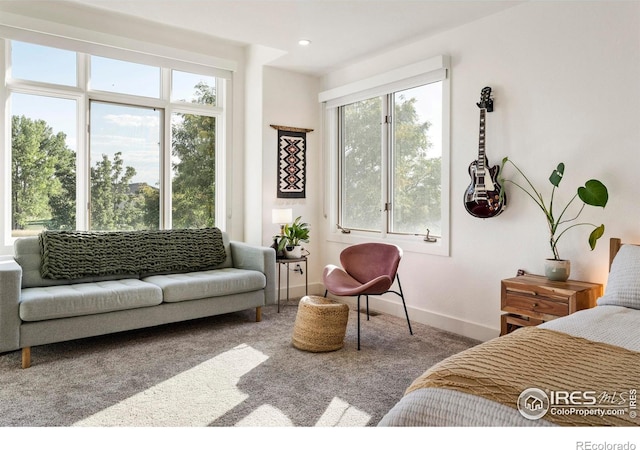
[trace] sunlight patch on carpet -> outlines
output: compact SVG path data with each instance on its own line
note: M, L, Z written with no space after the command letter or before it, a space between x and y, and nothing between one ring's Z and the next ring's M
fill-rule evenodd
M314 426L319 427L363 427L367 425L371 419L371 416L335 396L321 417ZM291 427L295 425L291 419L279 409L270 405L262 405L236 424L236 426L255 427L259 426L278 427Z
M295 425L282 411L270 405L262 405L248 415L237 423L236 426L254 427L258 426L279 427L291 427Z
M366 426L371 419L371 416L337 397L334 397L324 413L315 425L317 427L339 427L343 426L354 427Z
M207 426L249 397L236 387L241 377L268 359L268 356L246 344L242 344L148 389L122 401L74 424L74 426L175 426Z

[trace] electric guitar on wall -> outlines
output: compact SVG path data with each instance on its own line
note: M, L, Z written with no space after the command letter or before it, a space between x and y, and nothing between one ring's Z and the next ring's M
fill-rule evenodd
M471 182L465 193L464 202L466 210L472 215L479 218L489 218L499 215L504 209L506 205L506 194L501 194L502 188L497 180L498 173L500 169L498 165L490 167L485 152L485 126L486 112L493 112L493 101L491 98L491 87L486 87L482 89L480 102L476 104L480 109L479 146L478 159L470 164L468 171L471 178Z

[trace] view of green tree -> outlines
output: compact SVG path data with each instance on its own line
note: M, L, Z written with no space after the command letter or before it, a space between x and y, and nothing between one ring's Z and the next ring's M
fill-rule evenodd
M52 194L49 199L49 204L51 212L51 219L48 226L49 229L66 230L73 230L76 226L76 153L65 146L55 146L50 153L56 160L54 177L60 182L61 188L61 192Z
M210 227L215 225L215 196L216 192L215 175L215 117L190 114L176 114L172 127L172 154L174 158L172 188L172 219L174 228ZM197 103L210 104L215 104L215 90L204 83L199 83L195 86L197 94Z
M342 221L344 226L351 228L377 230L381 228L380 219L382 163L381 158L381 148L382 130L380 125L382 113L382 101L377 97L348 105L343 108L343 119L344 125L342 143L344 154L343 164L342 207Z
M32 119L22 116L12 116L12 230L35 229L76 229L76 154L67 147L65 133L55 134L45 121ZM215 225L215 117L192 114L175 114L176 118L172 126L173 177L172 182L172 211L174 228L195 228ZM116 152L112 160L105 154L90 168L90 210L91 230L158 229L160 222L160 190L145 183L131 183L137 171L124 163L122 152ZM197 94L197 103L215 104L215 88L199 82L195 87Z
M440 179L441 157L429 157L428 152L432 145L429 141L428 134L431 124L427 121L421 121L417 109L417 99L413 97L406 98L402 95L396 95L392 121L393 127L393 150L391 156L393 166L392 231L412 233L425 230L438 231L441 212ZM348 105L342 108L343 118L342 148L344 153L342 183L342 225L349 228L380 230L382 194L382 100L377 97Z
M429 227L434 231L434 224L439 223L441 216L441 158L430 158L427 152L432 145L428 139L428 132L431 125L428 121L421 124L416 108L417 98L406 99L402 96L398 96L395 103L394 126L395 149L394 156L394 168L395 196L392 201L394 214L393 231L398 232L414 232Z
M150 186L144 183L139 189L139 193L141 197L143 211L142 224L145 229L158 229L160 222L160 204L159 189Z
M132 225L141 220L142 212L135 201L131 197L130 186L131 180L136 173L134 168L124 165L121 152L116 152L113 163L106 155L102 155L102 160L97 162L95 166L91 168L91 230L113 230L136 229Z
M54 134L52 129L42 120L33 120L24 116L12 116L12 230L24 230L34 222L48 227L63 228L75 228L75 153L66 147L64 133ZM73 188L69 184L69 179L73 179Z

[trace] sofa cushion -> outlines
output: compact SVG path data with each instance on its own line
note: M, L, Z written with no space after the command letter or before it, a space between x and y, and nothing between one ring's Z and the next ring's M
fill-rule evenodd
M221 231L217 228L197 229L118 231L111 232L57 231L43 231L40 235L42 258L41 274L44 278L59 279L75 279L89 276L132 275L184 272L213 268L227 260Z
M116 280L45 287L26 288L22 290L19 310L20 318L24 321L37 321L109 312L157 305L162 302L162 290L155 285L135 279Z
M162 289L164 302L177 302L229 295L263 289L266 285L266 278L264 274L258 271L232 268L224 268L212 270L177 274L157 275L146 277L141 280L155 285Z

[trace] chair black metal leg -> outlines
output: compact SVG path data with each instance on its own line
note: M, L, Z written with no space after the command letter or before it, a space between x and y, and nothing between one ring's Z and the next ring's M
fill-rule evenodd
M404 297L402 289L400 282L399 276L396 274L396 279L398 283L399 288L400 296L402 300L405 313L409 329L411 335L413 335L412 329L411 326L409 319L408 313Z
M360 299L361 295L358 295L357 302L357 349L359 352L360 348Z
M370 317L369 314L369 298L367 294L366 297L366 310L367 316L367 320L368 322Z
M325 299L327 296L328 290L325 290L324 295Z

